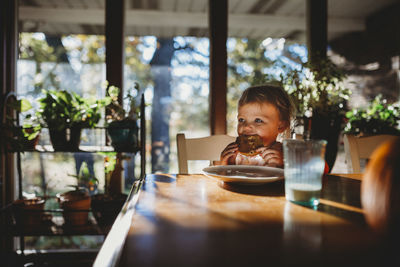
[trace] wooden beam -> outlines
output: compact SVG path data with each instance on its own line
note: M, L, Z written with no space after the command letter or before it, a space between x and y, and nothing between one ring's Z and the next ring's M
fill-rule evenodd
M227 51L226 47L228 23L228 0L218 0L220 1L209 0L209 11L210 55L210 90L209 94L210 102L210 135L221 134L227 134L227 122L226 118L227 104L226 98L227 90Z
M327 7L327 0L307 0L306 5L307 34L308 61L312 63L317 63L321 59L325 59L327 50L327 20L328 14Z
M130 10L126 12L126 26L146 26L169 27L187 27L208 28L207 14L199 12L179 12L167 11L145 10ZM20 18L22 21L29 20L45 23L87 24L91 24L104 25L104 9L72 9L50 8L26 7L20 7ZM305 16L294 17L294 16L243 14L229 14L229 27L232 29L263 29L268 28L272 29L295 30L306 30ZM339 18L329 18L329 31L334 32L341 32L364 31L366 27L363 19Z
M4 108L4 102L6 95L11 92L15 92L16 88L17 74L16 75L17 66L18 32L18 1L10 0L1 1L1 8L0 25L1 29L0 38L1 45L0 58L1 65L0 70L0 84L1 88L0 101L0 105L1 109L0 114L2 115L1 120L4 123L6 116L10 116L11 114L3 114L3 112L7 113L7 109ZM6 153L4 147L0 147L0 190L0 207L8 203L10 203L15 199L17 186L16 185L14 177L16 177L15 166L15 153ZM5 145L3 142L1 145Z
M0 106L1 122L4 123L6 116L10 116L10 114L6 114L8 109L4 108L6 96L10 93L15 92L16 88L16 75L18 40L18 0L2 0L0 3ZM5 147L6 143L0 141L0 208L2 208L13 201L16 197L17 187L17 178L15 169L16 153L7 153ZM9 252L15 248L14 239L11 235L2 234L0 237L0 251ZM18 188L20 192L23 189Z
M124 35L125 25L125 7L124 9L125 0L106 0L105 25L106 49L106 78L110 85L114 85L120 88L121 92L119 101L122 103L123 82L124 78L124 63L125 59L124 54L124 41L125 33Z
M106 43L105 41L106 51L106 78L110 86L112 85L121 89L120 93L117 100L122 104L123 98L123 92L124 88L123 83L124 78L125 48L124 44L125 34L125 0L106 0L105 17L105 35ZM115 189L115 192L121 192L122 186L122 168L116 167L113 173L111 181L110 180L109 190ZM117 164L121 164L122 158L122 154L117 152Z

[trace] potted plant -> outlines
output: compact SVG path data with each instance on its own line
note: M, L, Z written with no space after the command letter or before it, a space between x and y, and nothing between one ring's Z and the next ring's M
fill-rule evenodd
M94 174L90 173L88 166L86 162L82 162L82 164L80 168L79 173L76 175L69 174L69 176L73 177L77 179L77 184L78 188L86 188L88 191L89 195L93 195L93 194L97 193L97 189L98 181ZM75 187L77 186L72 186Z
M92 199L91 206L93 214L98 224L107 226L112 224L115 220L127 198L127 195L121 192L121 173L122 169L121 158L117 156L115 152L101 152L105 157L105 177L106 177L104 193L92 195Z
M25 114L23 119L22 126L22 133L23 137L22 139L23 145L23 149L26 150L34 150L37 144L38 144L39 138L42 128L39 118L37 117L35 113L31 112L29 109L29 113Z
M40 108L38 112L39 117L42 119L44 126L49 128L50 139L55 151L79 151L80 136L82 128L91 128L95 127L101 117L101 111L103 107L109 104L110 100L109 98L98 99L92 98L84 98L75 93L63 90L59 91L53 90L44 90L44 96L39 100L40 104Z
M87 189L83 187L75 186L75 189L57 195L57 199L63 212L64 223L68 226L83 225L87 224L88 220L88 214L90 209L91 201L89 194Z
M5 120L4 131L2 131L4 134L3 138L9 151L17 151L34 150L38 142L40 131L41 133L41 127L40 123L37 118L32 112L32 106L28 99L23 98L18 100L8 102L7 107L17 112L15 116L11 117L7 117ZM21 114L23 120L21 125L18 115Z
M88 221L88 215L90 210L91 204L91 199L90 195L95 193L97 190L97 185L98 181L96 177L90 173L88 168L85 162L82 164L78 174L76 175L68 175L77 179L76 185L68 185L75 189L57 195L58 200L63 211L64 221L66 225L85 225Z
M116 151L123 152L135 152L138 145L138 127L137 122L138 114L140 109L138 105L136 105L134 92L138 93L139 89L138 83L135 83L133 90L128 92L126 98L127 100L128 112L118 100L119 99L120 89L114 86L108 86L108 93L111 99L111 103L107 107L106 114L107 130L108 135L111 140L111 144Z
M87 224L88 220L88 214L90 209L91 201L88 191L86 188L76 186L75 190L68 191L64 193L57 195L60 206L63 210L64 223L69 226L76 225L82 225Z
M388 103L386 99L383 99L382 95L377 95L367 107L363 108L355 108L346 113L347 122L343 133L354 135L358 137L376 135L381 134L396 135L400 135L400 106L399 102L393 103Z
M39 225L42 221L44 217L44 212L43 214L45 203L45 198L35 197L33 198L27 198L15 200L12 205L12 209L17 226L35 225Z
M289 70L285 75L281 75L279 82L286 90L291 97L296 108L297 123L300 123L304 128L303 134L305 138L320 139L324 139L328 141L325 157L330 169L332 169L336 158L338 147L338 139L343 128L344 118L347 111L347 102L350 96L351 92L346 86L344 82L346 76L334 63L327 59L314 64L306 63L298 70Z

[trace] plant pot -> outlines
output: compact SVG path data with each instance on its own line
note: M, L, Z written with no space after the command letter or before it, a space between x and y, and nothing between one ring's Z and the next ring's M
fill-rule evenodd
M66 225L83 225L88 223L88 214L90 209L91 203L91 199L86 190L84 193L82 190L74 190L76 191L71 191L58 195L60 206L63 210L64 221Z
M311 121L311 126L310 139L322 139L328 141L326 148L325 159L331 171L333 167L337 156L338 149L338 145L339 137L341 132L341 128L343 117L338 115L331 116L318 114L317 112L314 112ZM305 120L305 125L308 125L309 121Z
M126 120L124 121L114 121L110 123L107 129L108 136L111 140L111 144L115 151L124 152L133 152L137 149L138 143L138 130L137 121L132 121Z
M67 128L59 130L60 129L49 129L50 139L54 150L57 151L79 151L79 147L82 128L78 126L74 126L76 127Z
M97 194L92 197L92 202L91 204L92 212L96 220L99 225L111 225L115 220L122 208L126 200L127 196L126 194L120 194L115 196L111 196L106 194Z
M13 202L12 208L15 220L17 225L25 226L28 225L38 225L42 223L43 213L45 202L45 200L41 198L35 198L31 199L20 199Z

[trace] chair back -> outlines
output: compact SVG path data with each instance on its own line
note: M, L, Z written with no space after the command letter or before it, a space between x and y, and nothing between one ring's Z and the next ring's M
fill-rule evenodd
M369 159L372 152L384 142L392 139L399 138L399 136L391 135L378 135L363 137L357 137L353 135L349 135L345 134L344 137L344 144L345 154L348 170L350 172L357 173L361 173L360 159Z
M184 133L177 133L177 142L178 164L179 174L188 174L188 160L209 160L211 165L214 160L220 160L220 155L224 148L230 143L235 142L236 138L232 136L226 135L215 135L199 138L186 138Z

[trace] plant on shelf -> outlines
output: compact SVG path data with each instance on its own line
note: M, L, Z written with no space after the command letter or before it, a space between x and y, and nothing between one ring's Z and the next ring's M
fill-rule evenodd
M23 140L23 144L24 150L34 150L36 145L38 144L40 133L42 129L42 127L38 118L35 114L27 114L24 119L22 125Z
M23 98L18 100L9 102L7 103L7 107L18 113L13 116L7 116L4 127L4 140L8 149L12 151L18 151L33 150L38 142L40 131L41 133L41 125L37 117L32 112L32 106L28 99ZM23 120L22 123L16 117L20 113Z
M85 162L83 162L79 171L78 175L68 175L77 179L76 185L68 185L74 189L57 195L60 205L63 210L63 214L64 220L67 225L82 225L88 223L88 213L90 209L91 205L91 199L90 194L94 194L97 189L97 185L98 181L96 177L90 173L88 168Z
M43 222L44 214L45 199L40 197L35 197L31 198L16 199L12 204L13 213L17 226L39 225Z
M75 188L81 188L79 187L86 188L91 196L92 195L98 192L97 191L98 180L94 174L90 173L89 169L86 162L82 162L82 164L80 168L79 173L76 175L69 174L69 176L73 177L77 179L77 186L75 185L69 185Z
M359 136L367 136L381 134L400 135L400 106L399 102L393 103L388 103L386 99L383 99L382 95L377 95L374 99L366 108L355 108L346 113L347 123L344 129L344 133Z
M43 90L44 96L39 100L40 104L40 108L37 114L42 121L45 127L49 127L50 139L55 151L79 151L80 136L82 128L91 128L95 127L101 118L102 108L109 104L111 100L108 96L102 99L88 98L84 98L73 92L69 92L64 90L59 91L53 90Z
M122 165L121 163L122 157L117 156L117 152L98 152L104 156L105 180L105 184L104 193L100 194L96 194L92 196L91 208L94 216L97 222L101 225L111 225L114 221L121 210L123 205L126 201L127 195L121 192L121 177Z
M111 102L106 109L106 113L107 133L111 140L111 144L117 152L133 152L137 149L138 143L138 128L137 121L140 108L136 103L135 96L137 96L139 91L139 84L135 83L133 89L129 91L126 97L127 101L128 111L124 108L123 104L118 101L121 92L119 88L114 86L109 86L107 91L110 98L111 98Z

